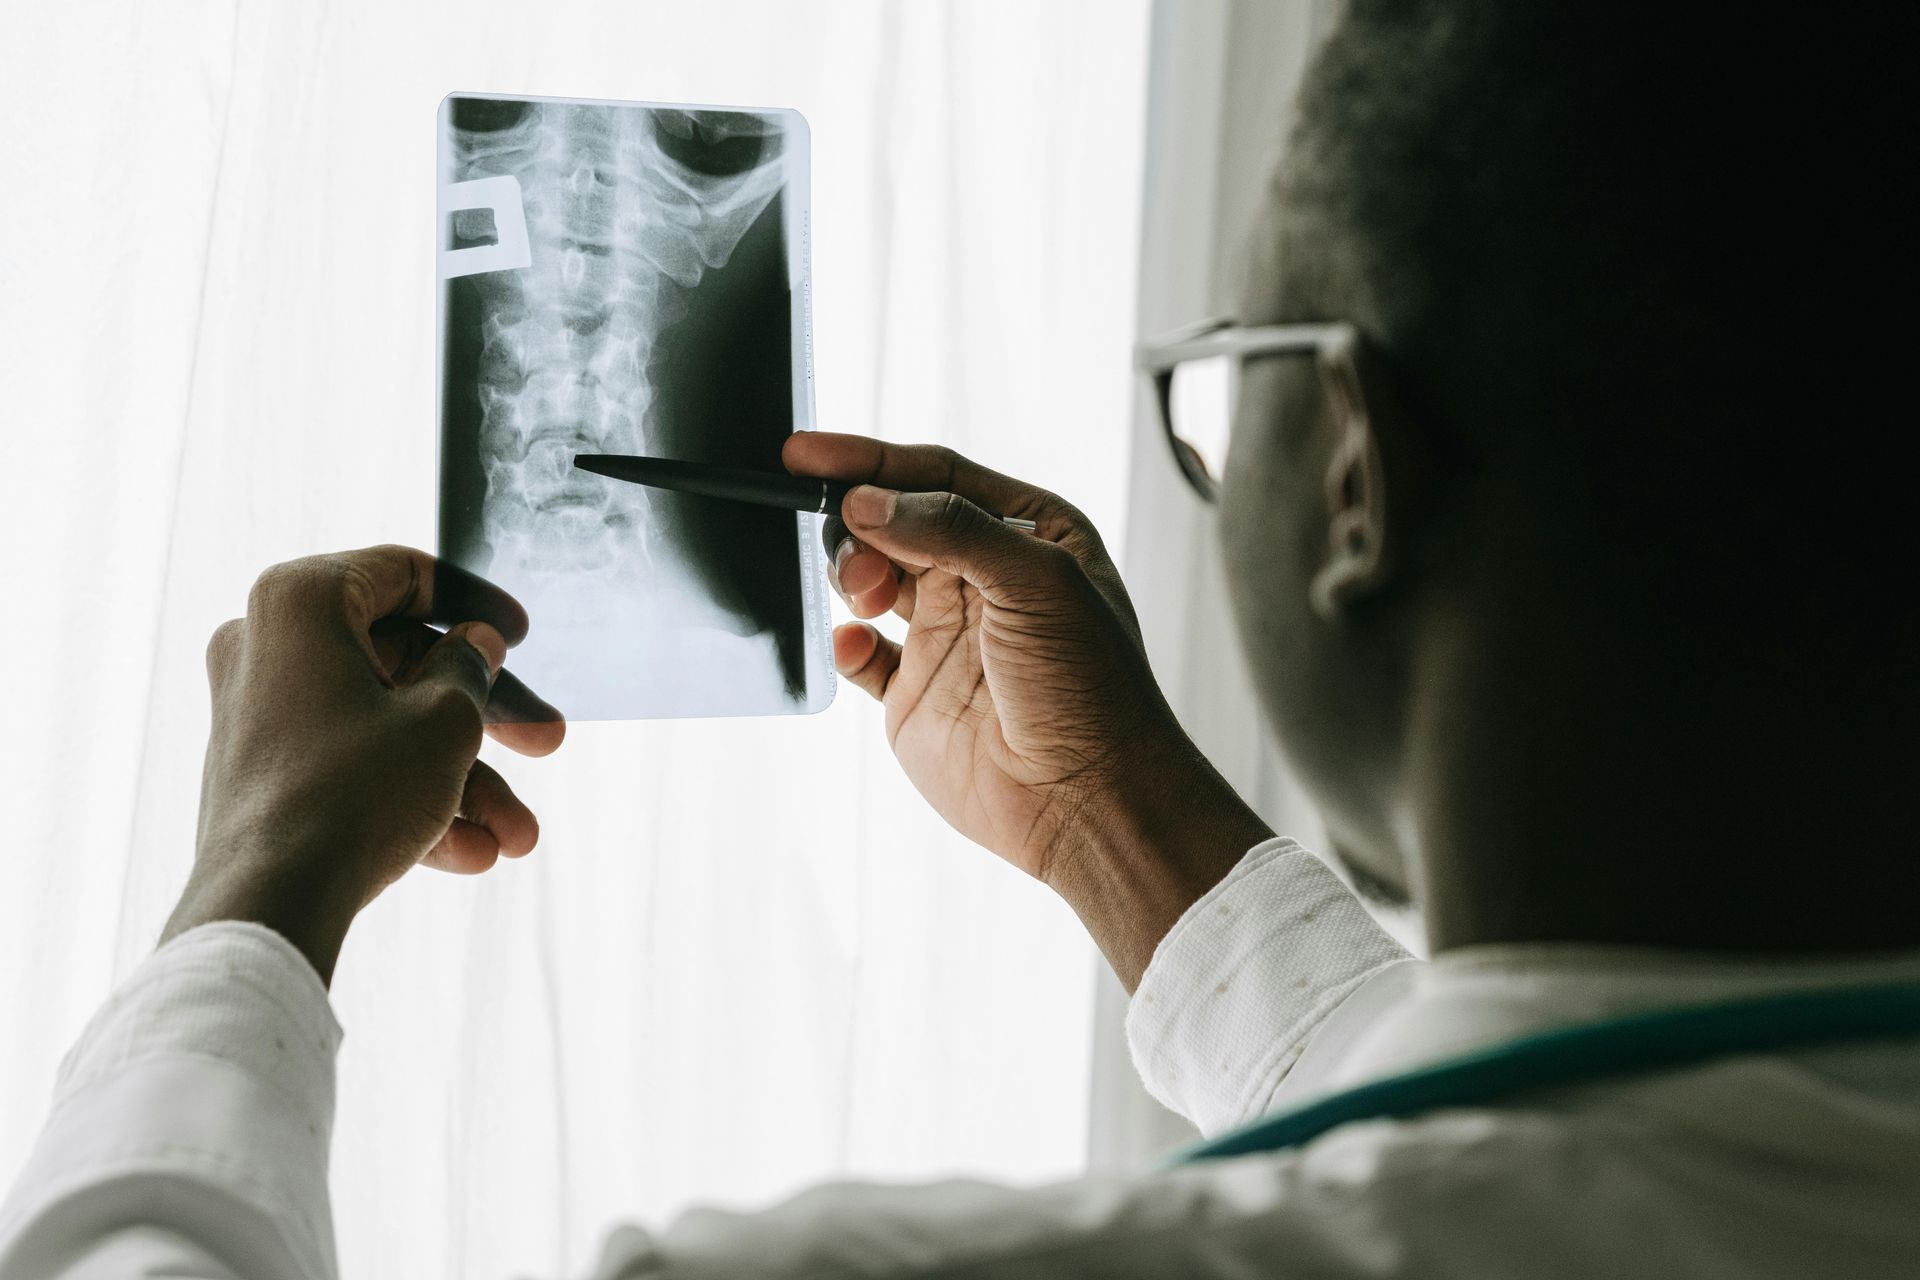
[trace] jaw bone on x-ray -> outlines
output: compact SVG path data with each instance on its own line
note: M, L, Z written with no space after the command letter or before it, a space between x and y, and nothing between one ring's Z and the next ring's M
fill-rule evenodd
M645 488L572 468L575 453L642 454L778 472L784 438L812 425L807 266L807 131L798 113L453 94L439 115L441 408L440 555L502 585L528 606L533 628L509 668L569 718L604 719L809 712L824 708L835 691L817 516Z

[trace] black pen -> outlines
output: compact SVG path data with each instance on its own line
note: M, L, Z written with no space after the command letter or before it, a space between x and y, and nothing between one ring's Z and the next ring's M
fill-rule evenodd
M623 481L715 498L837 516L847 494L856 484L774 472L722 467L684 461L641 456L576 454L572 462L577 468ZM989 513L1009 527L1030 531L1036 528L1032 520Z

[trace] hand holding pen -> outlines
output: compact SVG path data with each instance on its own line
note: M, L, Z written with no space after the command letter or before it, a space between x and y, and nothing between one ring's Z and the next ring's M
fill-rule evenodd
M864 620L843 624L834 633L835 664L843 677L884 704L887 737L909 780L954 828L1061 892L1085 922L1129 990L1177 916L1269 832L1187 739L1151 676L1131 602L1096 530L1081 512L1051 492L984 468L941 447L887 444L864 437L802 431L786 441L782 460L793 472L852 485L829 529L833 584L859 619L891 611L907 621L905 638L897 642ZM1032 522L1032 533L1017 531L995 512Z
M854 482L748 469L731 468L646 456L578 454L574 458L574 467L618 480L708 497L836 516ZM1035 528L1033 520L995 515L1003 524L1030 532Z

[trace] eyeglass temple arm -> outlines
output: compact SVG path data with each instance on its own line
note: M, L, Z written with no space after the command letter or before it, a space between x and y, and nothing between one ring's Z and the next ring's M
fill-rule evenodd
M1135 349L1135 367L1145 373L1160 373L1188 360L1224 356L1243 358L1256 355L1294 351L1325 351L1351 343L1356 335L1352 326L1344 323L1261 326L1249 328L1218 328L1211 332L1195 334L1192 328L1139 343Z

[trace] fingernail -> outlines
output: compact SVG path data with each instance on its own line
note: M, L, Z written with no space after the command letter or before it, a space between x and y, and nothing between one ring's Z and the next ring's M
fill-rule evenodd
M505 640L495 628L483 623L475 623L470 625L465 634L465 639L480 653L486 662L490 677L497 676L504 664L506 653Z
M849 536L843 539L835 551L833 566L836 576L843 572L845 564L858 549L860 545L857 540Z
M861 485L851 490L844 503L843 512L850 522L869 528L883 526L891 519L897 496L895 491L871 485Z

